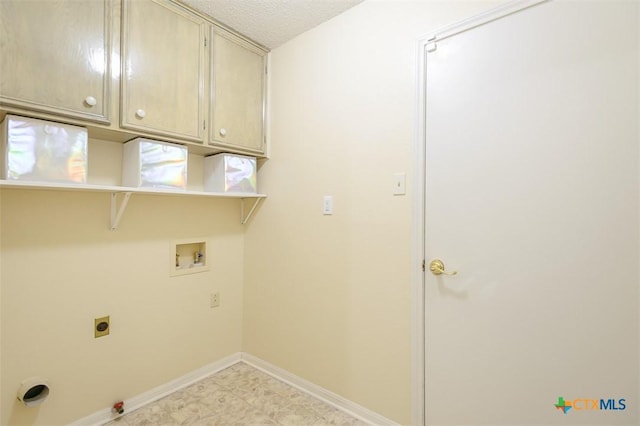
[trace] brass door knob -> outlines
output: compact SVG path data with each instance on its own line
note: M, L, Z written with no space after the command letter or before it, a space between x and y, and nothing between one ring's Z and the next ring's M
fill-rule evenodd
M444 274L444 275L448 275L452 276L457 274L457 271L449 272L448 273L445 269L444 263L439 259L435 259L430 262L429 266L429 270L436 276Z

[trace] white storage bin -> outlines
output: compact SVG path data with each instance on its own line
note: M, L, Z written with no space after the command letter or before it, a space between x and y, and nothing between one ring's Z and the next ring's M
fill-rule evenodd
M42 120L12 115L6 115L0 127L1 139L1 160L2 178L9 180L17 180L74 183L82 184L86 183L88 162L87 155L88 139L87 130L82 127L63 124Z
M251 157L225 153L209 156L204 159L204 190L208 192L237 193L257 193L257 163L255 157Z
M124 144L123 151L123 172L122 185L133 187L149 187L186 190L187 181L188 153L187 148L181 145L147 139L137 138Z

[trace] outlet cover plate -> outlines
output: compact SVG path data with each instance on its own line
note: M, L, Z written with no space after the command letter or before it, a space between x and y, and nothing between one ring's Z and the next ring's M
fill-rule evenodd
M95 318L94 323L94 337L97 338L109 335L110 331L110 316L104 316L106 317ZM103 323L108 324L105 329Z
M220 293L218 292L214 292L216 293L211 293L210 298L210 307L212 308L216 308L220 306Z

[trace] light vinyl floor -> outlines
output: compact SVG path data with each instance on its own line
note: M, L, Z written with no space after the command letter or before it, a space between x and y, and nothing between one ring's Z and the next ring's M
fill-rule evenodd
M367 424L271 376L244 363L240 362L200 381L110 422L107 426L158 426L181 425L191 426L264 425L302 426L307 425L319 426L326 425L363 426Z

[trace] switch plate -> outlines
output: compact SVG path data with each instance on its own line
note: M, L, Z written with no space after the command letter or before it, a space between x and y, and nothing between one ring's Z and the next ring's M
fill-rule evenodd
M393 195L406 195L406 173L394 173L392 176L392 186L393 184L392 191Z
M211 293L210 298L210 306L211 308L215 308L220 306L220 296L219 292L214 292L216 293Z
M332 215L333 213L333 196L329 195L323 197L323 215Z
M110 317L108 316L99 318L95 318L94 323L94 337L97 338L109 335L110 331ZM106 322L106 328L104 325Z

